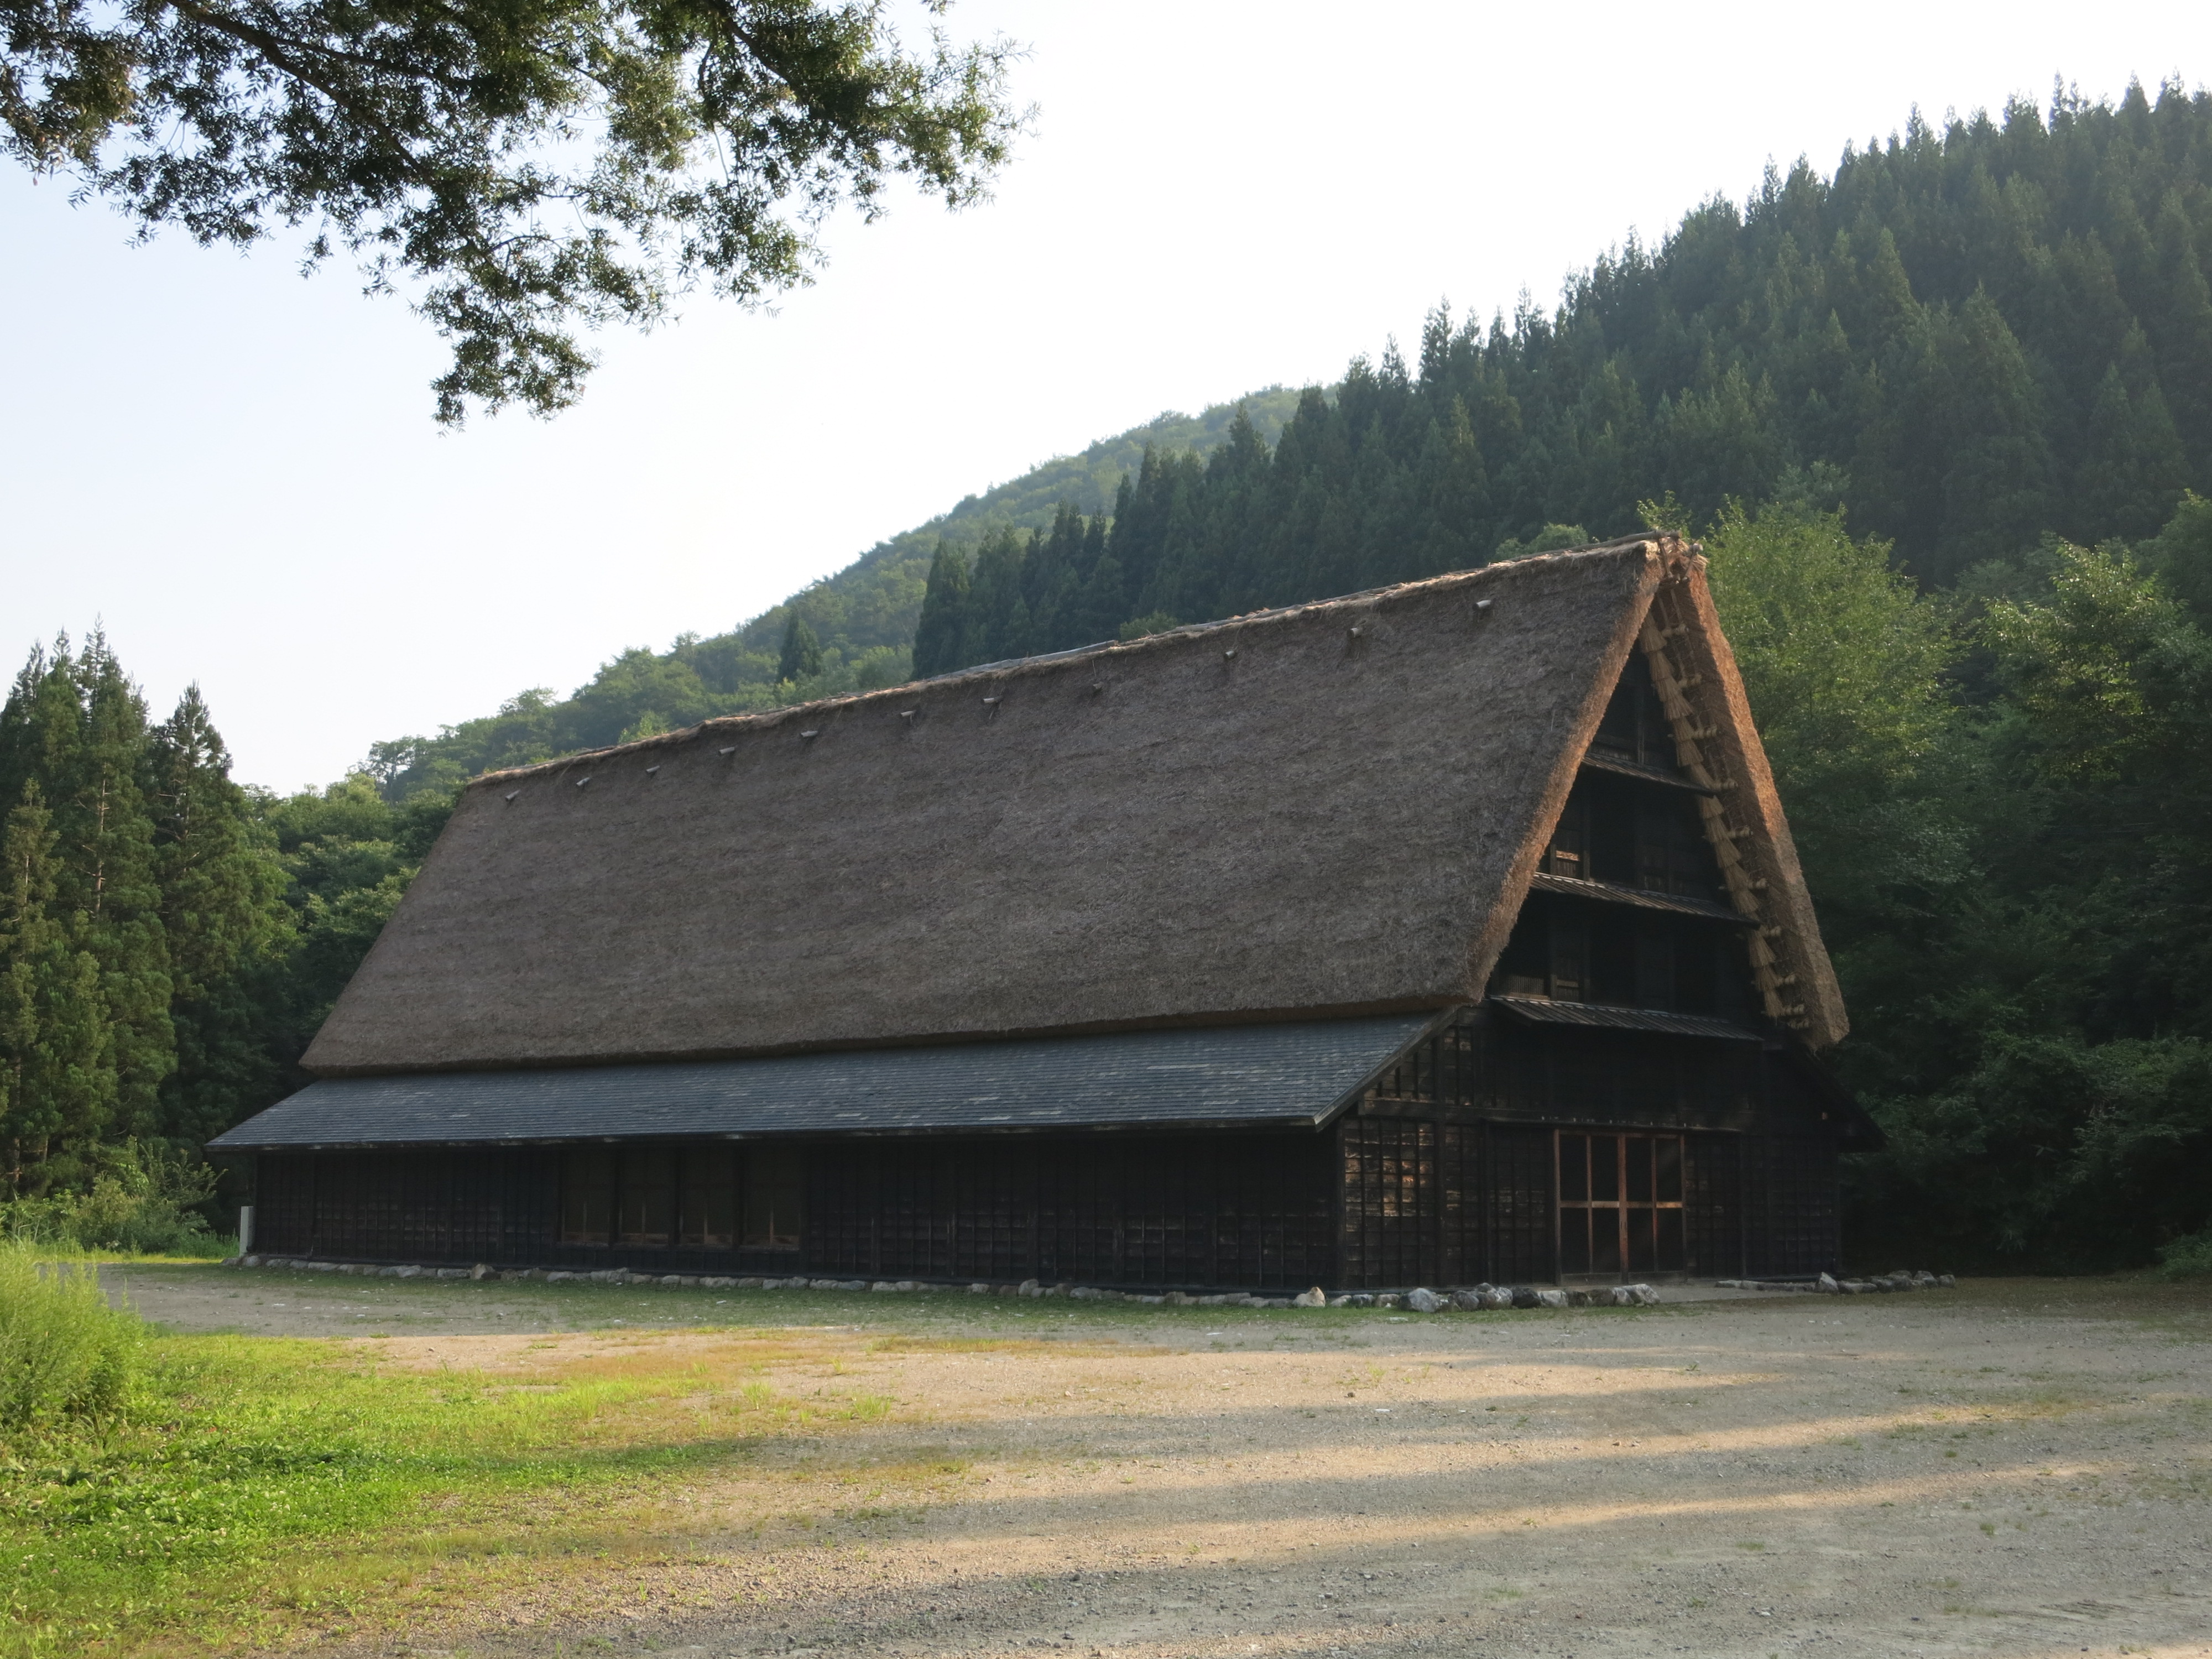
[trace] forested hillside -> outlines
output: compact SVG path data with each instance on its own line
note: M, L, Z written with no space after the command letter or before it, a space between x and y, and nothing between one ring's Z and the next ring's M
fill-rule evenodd
M1790 478L1845 506L1856 531L1893 540L1905 567L1930 585L1948 586L1981 560L2013 558L2051 533L2079 542L2151 535L2168 519L2185 486L2212 483L2212 103L2167 88L2153 105L2137 88L2116 109L2062 99L2046 117L2025 103L1937 131L1919 122L1822 176L1802 161L1742 207L1717 200L1693 212L1656 251L1630 244L1570 284L1560 307L1489 321L1431 315L1411 362L1395 348L1352 364L1334 398L1308 392L1277 445L1237 430L1208 458L1157 453L1129 483L1093 556L1077 526L981 560L948 542L919 672L1097 635L1104 617L1200 619L1477 564L1562 525L1602 538L1637 527L1639 501L1670 496L1701 522L1731 499L1759 500ZM1062 594L1079 594L1080 624L1066 623ZM1104 588L1093 577L1097 558L1115 562Z
M1260 435L1272 440L1297 406L1298 393L1273 386L1190 417L1170 411L1144 425L1038 466L1011 482L966 497L941 517L881 543L847 568L726 634L683 636L665 653L638 647L622 653L568 698L556 700L547 688L526 690L497 713L448 727L435 738L409 737L375 744L367 767L394 800L452 786L479 772L685 726L708 717L902 683L912 675L911 649L932 557L939 548L976 548L1006 534L1049 526L1065 504L1094 515L1110 504L1121 478L1138 469L1146 453L1203 456L1226 440L1239 410Z
M733 632L623 654L568 700L532 691L496 715L377 747L365 776L285 801L235 791L197 703L153 727L104 648L33 659L0 718L13 888L0 922L6 1137L18 1191L82 1182L126 1131L191 1145L280 1091L301 1043L402 890L459 780L473 772L752 708L1381 584L1667 522L1705 538L1716 593L1775 763L1856 1027L1835 1061L1892 1139L1852 1176L1860 1259L2069 1267L2212 1260L2212 98L2170 88L1907 129L1820 173L1801 163L1743 204L1708 203L1653 250L1629 245L1571 281L1558 307L1483 323L1432 314L1410 361L1393 343L1328 391L1275 392L1139 429L977 496Z

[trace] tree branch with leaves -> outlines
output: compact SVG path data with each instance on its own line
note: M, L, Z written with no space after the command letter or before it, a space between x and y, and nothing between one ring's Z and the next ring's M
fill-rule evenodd
M343 249L358 259L371 292L402 292L453 345L452 366L434 382L441 422L515 403L547 416L576 401L593 362L579 333L611 323L649 327L699 286L746 305L808 283L820 261L819 228L842 203L874 219L896 178L958 208L983 198L1028 118L1007 101L1011 42L956 45L935 21L923 49L904 44L873 0L0 0L0 111L6 150L35 172L64 173L138 220L143 235L173 223L204 245L247 246L285 228L306 228L311 268Z

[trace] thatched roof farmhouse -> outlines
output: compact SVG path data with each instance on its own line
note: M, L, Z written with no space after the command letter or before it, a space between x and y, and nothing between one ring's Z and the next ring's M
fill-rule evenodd
M477 781L306 1057L319 1081L217 1143L259 1156L261 1238L274 1250L404 1258L1180 1286L1809 1271L1835 1266L1834 1159L1872 1129L1813 1059L1846 1024L1782 808L1693 547L1660 533L699 727Z

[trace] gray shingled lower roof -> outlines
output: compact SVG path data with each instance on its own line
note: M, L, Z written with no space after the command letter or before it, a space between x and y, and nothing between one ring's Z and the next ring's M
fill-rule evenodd
M319 1080L209 1143L217 1152L626 1139L1212 1126L1310 1127L1322 1123L1443 1016L1427 1012L1354 1019L1160 1030L715 1061L389 1076Z

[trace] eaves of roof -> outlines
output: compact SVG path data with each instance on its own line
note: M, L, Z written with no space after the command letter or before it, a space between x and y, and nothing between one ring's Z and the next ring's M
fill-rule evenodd
M1732 1021L1707 1016L1560 1000L1517 994L1495 994L1487 1000L1516 1019L1528 1024L1645 1032L1763 1043L1766 1039L1759 1032Z
M1701 795L1717 795L1719 792L1668 769L1650 765L1610 755L1595 747L1584 753L1579 763L1581 768L1651 782Z
M1653 911L1692 915L1741 927L1756 926L1755 921L1718 902L1577 878L1540 872L1531 878L1530 890Z
M280 1152L351 1147L514 1145L644 1139L757 1139L860 1134L1215 1128L1316 1129L1357 1099L1376 1077L1453 1011L1348 1019L1194 1028L705 1061L389 1075L319 1080L210 1143L215 1152Z

